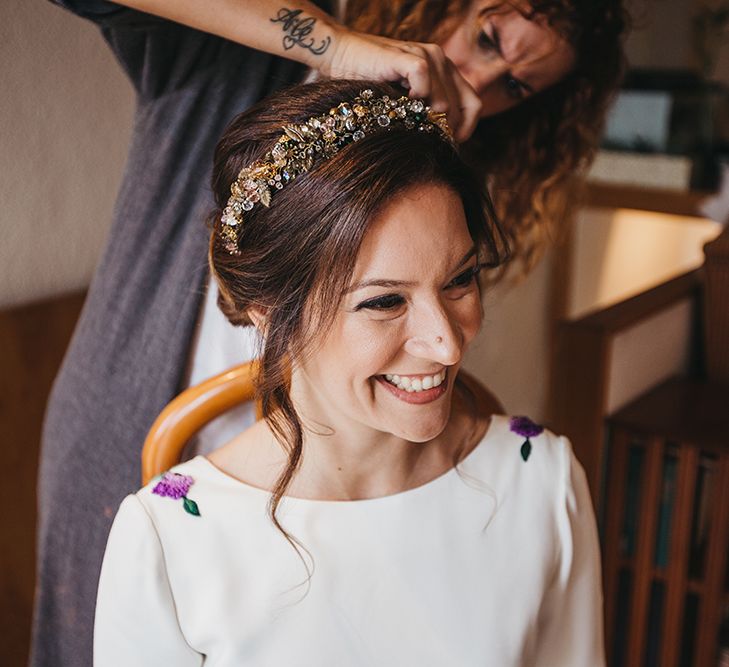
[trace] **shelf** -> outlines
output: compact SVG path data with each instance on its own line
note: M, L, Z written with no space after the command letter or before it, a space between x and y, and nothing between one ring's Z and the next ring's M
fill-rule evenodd
M675 377L643 395L609 418L611 438L608 454L603 549L606 613L606 636L611 667L640 667L646 663L674 667L685 664L710 665L716 650L721 620L729 607L729 591L726 586L729 539L729 415L725 409L729 402L729 385ZM620 548L630 546L630 557L621 553Z
M728 448L727 435L729 431L729 413L726 407L729 403L729 385L720 383L680 378L672 378L638 398L634 402L620 410L609 418L611 424L627 429L635 435L647 434L664 437L674 442L690 442L712 451L723 452Z
M702 596L706 591L706 585L704 581L695 579L688 579L685 584L686 590ZM651 571L651 580L655 581L666 582L669 576L667 567L654 567ZM623 557L618 560L618 568L621 570L634 571L635 566L633 557ZM727 603L729 603L729 590L725 594Z
M685 191L617 185L591 182L587 184L584 205L595 208L616 208L635 209L687 217L704 217L699 211L700 206L703 201L714 194L709 192Z

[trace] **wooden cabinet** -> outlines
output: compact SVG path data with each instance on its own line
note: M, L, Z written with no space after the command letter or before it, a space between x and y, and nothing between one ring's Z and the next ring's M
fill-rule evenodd
M609 666L719 667L720 628L729 612L729 386L675 378L663 384L628 405L607 420L608 444L602 530L606 633Z

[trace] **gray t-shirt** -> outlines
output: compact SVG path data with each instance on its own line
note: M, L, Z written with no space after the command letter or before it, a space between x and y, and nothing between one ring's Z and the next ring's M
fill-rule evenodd
M90 665L94 603L100 565L109 527L121 499L140 485L140 454L145 435L158 413L179 390L184 377L192 332L204 290L208 231L204 222L213 202L209 184L213 150L230 119L273 91L300 79L304 71L301 66L171 22L99 0L55 0L59 4L96 23L137 91L137 104L131 146L115 209L108 243L88 293L84 309L51 396L44 425L39 498L38 585L31 664L45 667Z

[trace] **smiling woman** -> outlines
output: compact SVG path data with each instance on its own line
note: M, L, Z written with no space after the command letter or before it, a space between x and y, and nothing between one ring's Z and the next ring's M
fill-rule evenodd
M497 266L507 257L503 234L485 195L460 159L441 114L383 84L341 81L302 86L274 96L233 120L216 150L213 186L216 200L209 257L223 308L233 323L255 326L261 334L259 393L265 418L213 453L181 464L122 503L109 538L99 588L95 632L95 666L209 665L460 665L596 667L603 665L599 560L594 519L583 472L566 442L527 420L478 413L458 375L463 355L482 323L480 271Z

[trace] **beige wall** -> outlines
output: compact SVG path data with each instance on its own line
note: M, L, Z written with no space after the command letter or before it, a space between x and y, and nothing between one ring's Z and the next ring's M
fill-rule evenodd
M606 400L606 414L612 414L645 392L671 377L688 372L690 368L694 307L690 299L686 299L641 321L635 325L618 333L611 342L608 376L608 392Z
M526 414L539 422L546 417L549 361L548 352L549 321L548 314L551 269L554 258L551 252L525 280L517 284L504 285L486 293L484 300L484 319L482 329L467 356L465 367L480 379L502 402L508 414Z
M88 284L109 227L110 216L129 141L134 100L132 89L94 26L42 0L0 2L0 204L0 308L80 289Z

